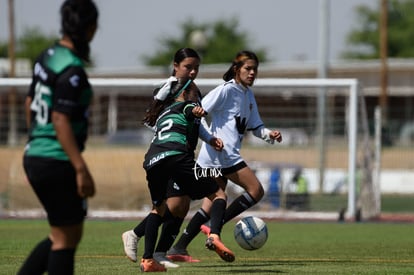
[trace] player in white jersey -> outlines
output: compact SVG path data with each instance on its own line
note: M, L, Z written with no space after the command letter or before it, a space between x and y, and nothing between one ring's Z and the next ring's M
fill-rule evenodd
M208 112L211 118L211 124L206 126L212 135L219 137L224 141L224 149L220 152L213 150L203 142L197 161L201 167L212 168L221 174L217 179L220 186L225 189L228 179L237 184L246 191L233 201L226 210L223 222L225 223L257 203L264 196L264 189L254 173L245 162L240 154L241 144L246 131L251 131L256 136L271 144L283 141L280 131L267 129L264 125L260 117L254 95L251 89L257 75L259 62L255 53L248 51L241 51L236 56L228 71L224 74L223 78L226 82L220 85L211 91L203 98L202 103L204 110ZM200 231L200 226L203 233L208 234L210 229L205 223L210 219L209 215L211 204L208 200L204 200L202 206L193 217L177 242L168 252L168 257L173 260L183 259L182 255L188 255L186 248Z
M212 119L210 127L211 132L221 136L224 141L224 146L223 151L218 151L214 152L203 143L198 159L198 163L203 167L228 168L233 166L243 161L240 152L242 141L246 130L253 131L254 135L264 139L271 143L274 141L269 136L271 131L265 128L258 112L256 102L253 93L250 88L237 83L235 78L217 87L208 93L203 101L203 106L212 112Z

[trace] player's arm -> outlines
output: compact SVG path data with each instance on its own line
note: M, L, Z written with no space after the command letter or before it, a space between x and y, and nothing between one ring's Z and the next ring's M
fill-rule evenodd
M76 139L75 133L73 132L71 119L78 119L80 106L79 100L83 95L83 94L89 87L86 74L81 67L72 67L68 69L56 81L52 115L52 122L56 132L57 138L66 154L67 154L76 172L78 194L82 197L89 197L95 195L95 185L86 163L81 154L81 149Z
M78 194L82 197L92 197L95 193L95 188L94 183L87 166L82 156L76 141L71 125L69 116L65 114L58 112L54 111L52 114L52 122L54 126L56 132L57 138L61 145L63 149L66 153L75 169L77 177L78 190Z
M69 116L65 114L58 112L54 111L52 114L52 122L54 126L57 136L57 138L61 145L64 150L68 156L75 169L81 171L86 169L86 164L82 157L72 129Z
M209 140L210 147L211 146L217 151L222 151L224 147L224 143L221 139L214 136Z
M275 140L280 143L282 140L282 134L277 130L271 130L269 134L269 137L274 140Z
M253 131L253 135L262 139L268 143L273 144L275 140L280 143L282 140L282 136L280 132L276 130L270 130L262 125L252 130Z
M215 150L220 151L222 150L224 146L222 140L212 135L207 131L205 130L203 125L200 122L199 133L199 137L204 141L211 145ZM200 118L205 121L204 116L207 114L203 108L197 104L193 103L187 105L184 109L184 114L185 112L186 117L199 118ZM203 136L204 138L200 137Z
M276 130L271 130L265 127L261 119L258 109L256 101L252 93L250 98L251 102L251 116L249 122L248 121L249 126L248 130L252 131L254 136L258 137L262 139L268 143L273 144L275 140L280 143L282 140L282 136L280 132Z
M25 100L25 117L26 125L27 129L30 129L31 121L31 108L30 108L32 101L32 97L27 96Z
M204 109L200 106L195 103L191 103L189 104L188 104L184 107L183 112L187 120L192 120L196 118L200 118L206 115L206 113Z
M32 120L32 114L31 105L34 97L35 91L34 92L36 83L35 81L35 77L33 74L31 84L25 100L25 117L26 125L27 129L30 129Z
M219 138L218 138L212 134L210 130L207 122L204 116L200 120L199 132L199 136L201 140L205 142L211 146L217 151L221 151L224 147L224 142Z
M224 102L225 102L227 94L227 89L228 87L220 85L212 90L208 93L202 99L202 105L206 112L211 113L221 109ZM203 116L200 123L199 136L201 140L202 140L214 148L215 150L220 151L224 148L224 142L219 138L213 135L207 122Z

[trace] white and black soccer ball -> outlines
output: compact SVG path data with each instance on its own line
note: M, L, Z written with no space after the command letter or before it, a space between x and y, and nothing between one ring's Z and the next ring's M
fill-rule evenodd
M248 250L255 250L260 248L266 243L268 236L268 231L266 223L261 219L257 217L252 216L248 216L243 218L236 223L234 230L234 238L241 248Z

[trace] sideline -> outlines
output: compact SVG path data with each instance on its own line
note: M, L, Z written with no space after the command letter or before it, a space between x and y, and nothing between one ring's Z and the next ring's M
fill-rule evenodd
M333 212L306 212L281 210L269 211L245 211L236 218L239 219L248 216L255 216L267 220L291 221L328 222L338 222L339 213ZM116 211L92 210L88 214L87 219L94 220L99 220L103 219L110 220L132 220L144 218L148 213L148 211ZM0 214L0 219L35 219L46 218L45 212L41 209L31 209L33 210L6 211ZM405 214L381 213L379 217L361 222L377 222L414 223L414 214ZM190 211L186 217L186 220L190 219L195 213L195 211ZM346 219L345 222L355 222L355 219Z

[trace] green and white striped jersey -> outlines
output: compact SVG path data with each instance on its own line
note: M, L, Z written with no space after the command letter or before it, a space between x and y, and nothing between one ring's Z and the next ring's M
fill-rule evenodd
M83 61L71 50L56 43L55 45L42 52L35 63L32 78L32 82L29 89L28 95L32 100L30 108L31 110L31 125L29 133L29 140L25 149L25 155L52 158L60 160L68 160L68 157L57 139L55 130L51 120L52 111L64 113L70 117L70 123L80 150L83 151L88 131L88 108L92 98L93 93L86 74Z

